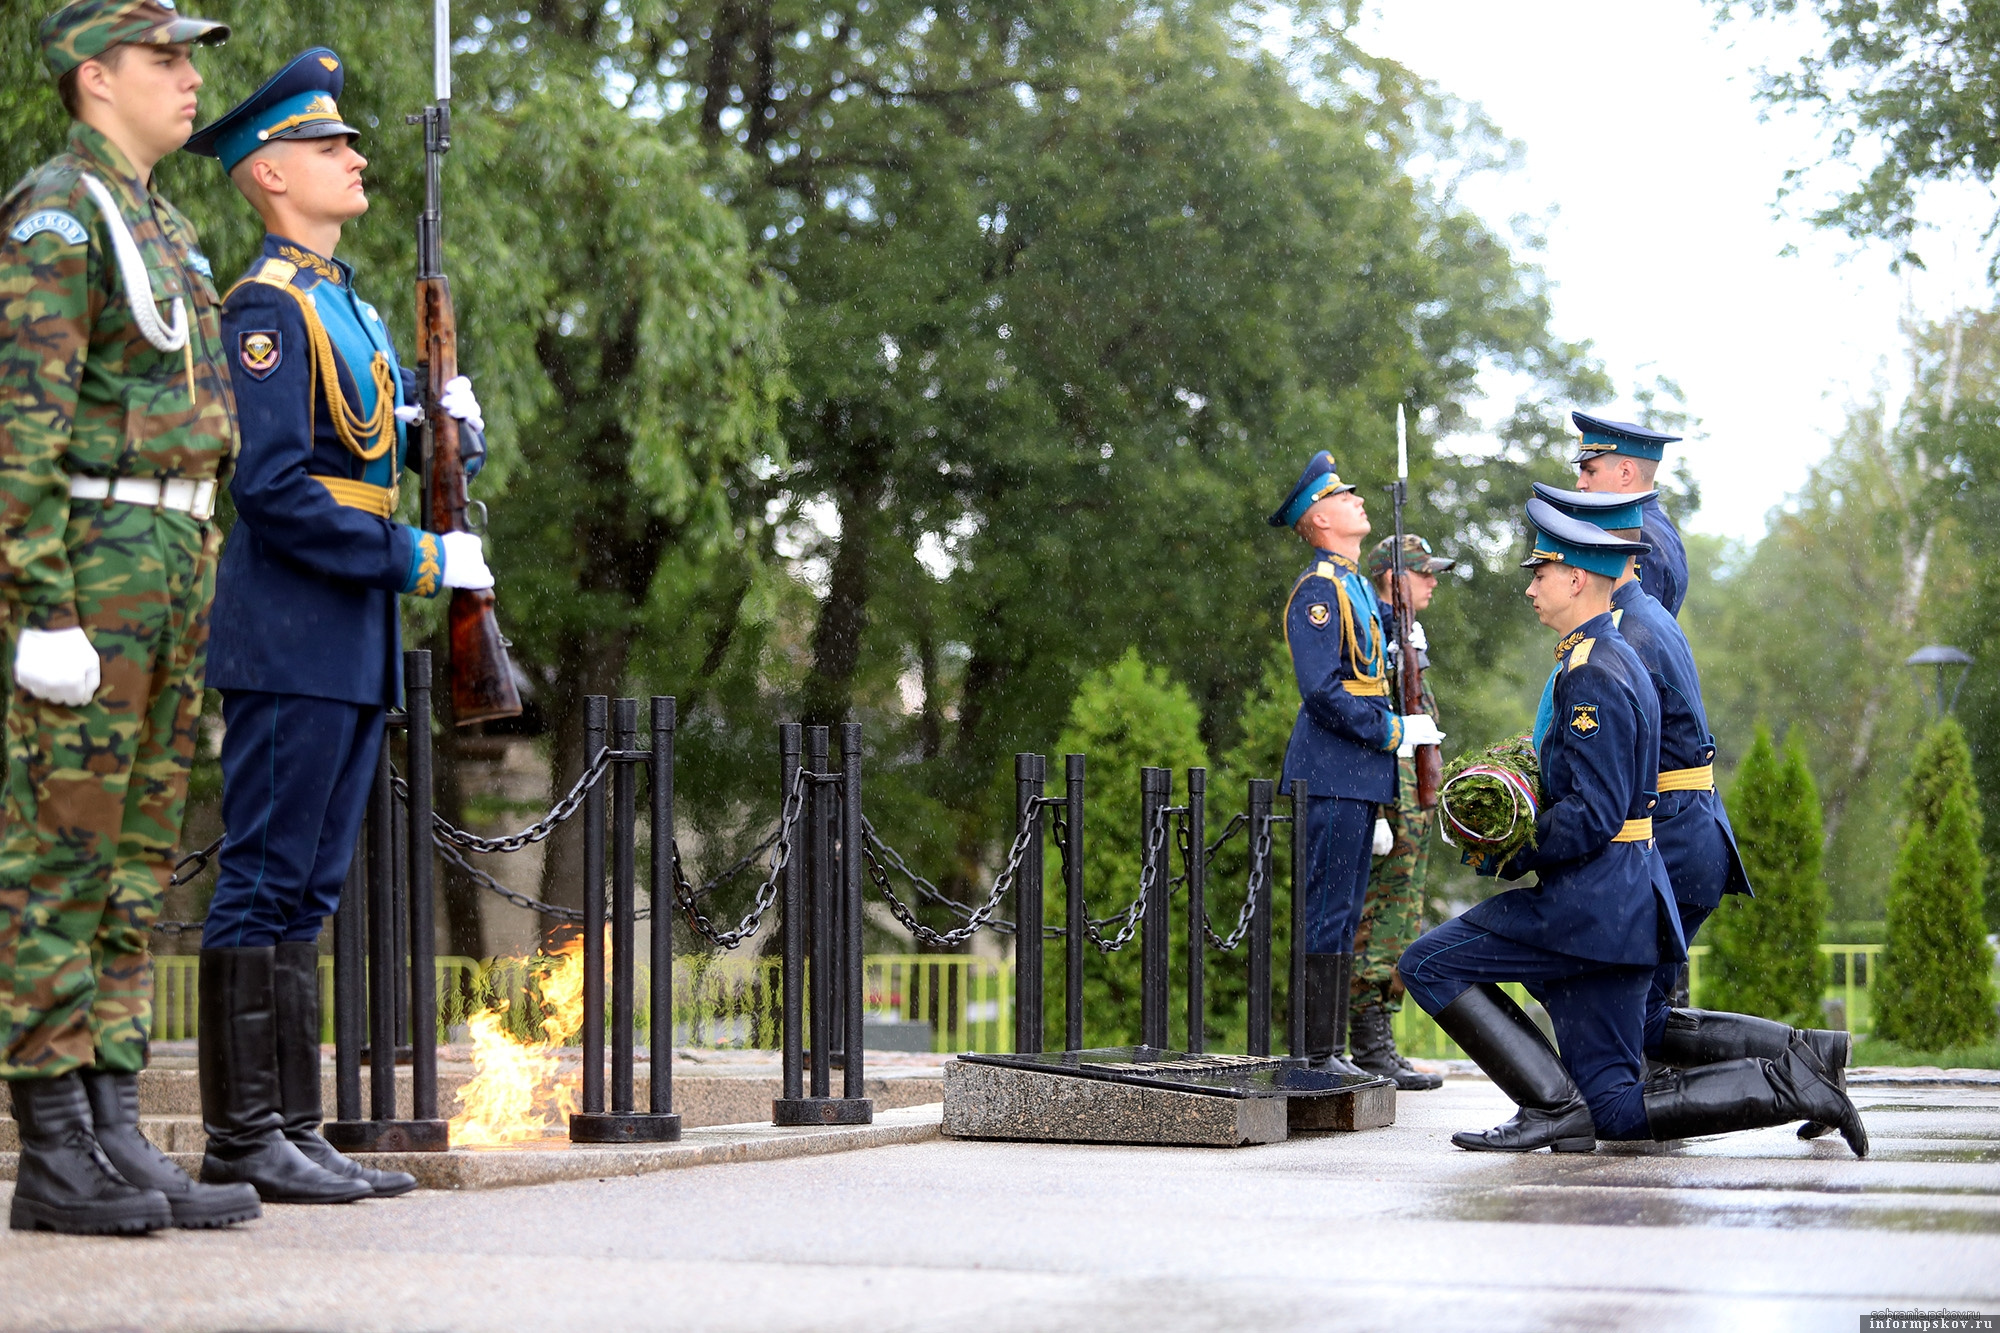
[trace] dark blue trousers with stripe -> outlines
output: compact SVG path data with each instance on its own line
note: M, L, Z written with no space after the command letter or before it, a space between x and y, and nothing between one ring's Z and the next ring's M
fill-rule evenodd
M1642 1050L1647 999L1656 971L1647 966L1607 965L1511 940L1455 919L1427 932L1404 953L1397 968L1410 995L1427 1013L1435 1015L1476 982L1520 982L1547 1009L1555 1029L1559 1054L1590 1108L1598 1137L1609 1140L1650 1139L1643 1103L1644 1072Z
M364 814L383 739L385 709L313 697L249 691L224 691L222 712L226 727L222 749L224 838L215 891L204 926L203 947L255 947L317 939L325 919L336 911Z
M1377 808L1375 802L1342 797L1309 796L1307 803L1307 869L1303 876L1305 897L1303 953L1332 954L1352 952L1370 873L1373 829Z

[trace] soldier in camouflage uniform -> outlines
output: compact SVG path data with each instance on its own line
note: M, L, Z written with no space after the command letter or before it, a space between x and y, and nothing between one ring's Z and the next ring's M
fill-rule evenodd
M215 491L236 453L235 411L221 346L217 295L190 223L151 187L152 166L188 138L201 79L190 62L191 43L221 41L228 28L173 12L172 0L78 0L43 22L42 54L74 119L66 149L15 185L0 205L0 586L5 593L15 681L6 707L6 779L0 802L0 1062L21 1131L22 1151L10 1222L17 1229L109 1232L220 1225L258 1215L254 1191L198 1186L147 1144L137 1127L137 1074L147 1061L152 973L148 939L176 851L193 751L218 536L210 521Z
M1442 1078L1415 1070L1395 1049L1390 1015L1400 1009L1403 989L1395 967L1403 951L1423 933L1423 892L1435 812L1417 808L1414 753L1400 755L1397 805L1383 808L1390 844L1384 852L1379 823L1377 847L1354 944L1355 959L1351 996L1351 1059L1365 1071L1392 1078L1401 1090L1430 1090L1441 1086ZM1437 585L1437 575L1454 567L1455 561L1434 556L1426 540L1413 534L1404 535L1405 594L1414 614L1427 608ZM1393 542L1393 537L1377 544L1369 554L1368 569L1384 609L1392 606ZM1438 719L1437 703L1426 680L1422 690L1423 711ZM1413 636L1421 665L1428 665L1420 624Z

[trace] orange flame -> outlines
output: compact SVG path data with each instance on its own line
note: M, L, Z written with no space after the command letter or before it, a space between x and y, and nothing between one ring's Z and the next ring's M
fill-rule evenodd
M505 1027L506 1001L469 1019L474 1075L458 1091L460 1110L450 1121L450 1139L454 1146L493 1147L540 1140L567 1131L567 1116L578 1109L579 1072L561 1073L558 1046L581 1029L583 1014L583 939L579 932L553 954L539 955L527 962L543 1007L541 1043L523 1042Z

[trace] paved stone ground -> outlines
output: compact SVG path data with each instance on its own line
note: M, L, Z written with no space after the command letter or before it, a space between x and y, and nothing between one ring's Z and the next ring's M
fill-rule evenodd
M1455 1080L1440 1092L1402 1096L1395 1128L1232 1151L939 1142L793 1161L704 1167L648 1176L461 1194L433 1192L339 1209L270 1208L264 1221L231 1233L178 1233L121 1242L0 1233L0 1328L315 1329L1036 1330L1464 1329L1469 1330L1853 1330L1869 1309L1947 1306L2000 1314L2000 1088L1857 1087L1877 1151L1857 1162L1836 1139L1803 1145L1783 1129L1660 1149L1557 1158L1473 1156L1449 1147L1450 1129L1491 1124L1510 1110L1490 1084Z

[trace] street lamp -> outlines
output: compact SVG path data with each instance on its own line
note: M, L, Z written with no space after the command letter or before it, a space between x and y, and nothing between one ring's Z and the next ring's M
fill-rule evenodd
M1929 645L1921 648L1906 659L1905 666L1920 670L1927 666L1935 668L1935 696L1933 700L1939 720L1955 709L1958 696L1974 658L1957 647L1942 645ZM1945 681L1948 667L1958 668L1947 699ZM1922 688L1920 675L1920 693Z

